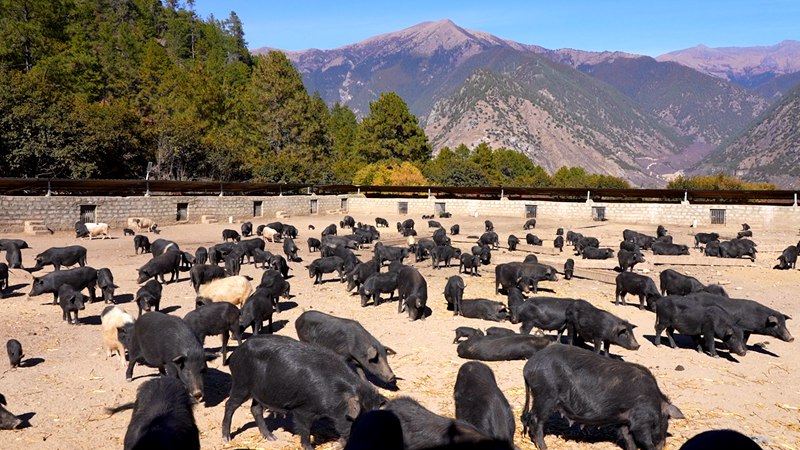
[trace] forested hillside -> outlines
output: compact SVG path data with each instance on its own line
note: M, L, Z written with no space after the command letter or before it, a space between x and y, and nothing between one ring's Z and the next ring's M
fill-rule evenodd
M251 180L277 182L420 184L591 185L603 184L626 185L625 180L591 175L582 170L566 168L552 177L525 157L508 159L512 152L484 145L471 150L461 146L453 157L461 161L455 173L446 158L432 159L429 140L403 99L390 91L377 96L360 122L346 105L327 106L318 94L308 94L300 75L282 52L271 52L258 56L249 55L241 21L233 11L227 18L200 18L193 10L193 2L146 0L111 1L97 0L0 0L0 131L0 164L6 177L143 178L149 161L155 163L150 176L163 179Z

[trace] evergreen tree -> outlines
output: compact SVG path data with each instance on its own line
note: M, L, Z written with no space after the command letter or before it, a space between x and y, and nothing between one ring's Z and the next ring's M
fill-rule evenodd
M409 112L407 105L400 96L395 93L382 93L377 101L370 103L370 114L361 121L358 131L356 146L359 153L366 161L371 162L392 158L411 161L424 162L430 158L431 148L424 131L419 127L416 117Z

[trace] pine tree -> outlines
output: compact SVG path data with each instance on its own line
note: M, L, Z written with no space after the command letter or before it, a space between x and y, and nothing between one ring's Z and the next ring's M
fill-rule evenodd
M382 93L377 101L370 103L370 114L363 119L359 126L356 142L357 151L366 161L371 162L393 158L410 161L425 162L430 158L431 148L426 135L419 125L416 117L409 112L407 105L400 96L395 93Z

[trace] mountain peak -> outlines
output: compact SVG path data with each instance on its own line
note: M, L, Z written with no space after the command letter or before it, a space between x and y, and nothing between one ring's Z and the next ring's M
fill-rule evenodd
M484 32L468 30L460 27L448 18L435 21L423 22L399 31L380 35L372 37L353 46L367 46L376 44L389 45L391 49L400 46L413 53L428 56L440 50L449 50L466 47L473 47L484 48L500 46L518 48L523 46L517 43L505 40Z

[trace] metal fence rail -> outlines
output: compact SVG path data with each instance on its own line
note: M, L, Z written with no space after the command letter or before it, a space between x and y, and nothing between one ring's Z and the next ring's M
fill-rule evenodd
M113 196L170 195L304 195L314 193L321 195L361 194L370 197L422 198L433 196L443 199L461 198L472 199L498 199L502 197L513 200L585 201L589 199L599 202L678 203L685 200L697 204L751 204L791 206L797 204L797 190L758 190L736 191L654 189L610 189L495 187L429 186L377 186L329 185L193 181L153 180L93 180L0 178L0 195L64 195Z

